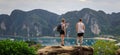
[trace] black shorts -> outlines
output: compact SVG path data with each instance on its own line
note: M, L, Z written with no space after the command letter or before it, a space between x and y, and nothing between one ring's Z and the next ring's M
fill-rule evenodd
M84 35L84 33L78 33L77 36L80 37Z
M65 33L62 29L60 32L60 36L61 34L65 35Z

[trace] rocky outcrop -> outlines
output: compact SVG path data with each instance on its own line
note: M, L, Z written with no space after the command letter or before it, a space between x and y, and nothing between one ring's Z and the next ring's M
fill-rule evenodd
M84 46L48 46L43 48L38 50L38 55L93 55L93 48L92 47Z
M116 53L116 55L120 55L120 49L118 49Z

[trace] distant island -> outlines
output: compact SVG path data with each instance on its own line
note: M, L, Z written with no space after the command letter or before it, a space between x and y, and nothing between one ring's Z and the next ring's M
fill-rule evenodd
M60 23L61 19L61 18L65 18L68 23L70 23L70 24L67 30L67 36L74 37L76 36L75 26L76 22L80 19L78 18L82 18L84 23L85 23L86 27L85 33L85 37L91 37L103 35L108 35L119 36L120 34L120 12L117 13L107 14L103 11L100 10L98 11L93 10L89 8L83 8L82 10L78 11L70 11L64 14L60 15L54 13L41 9L36 9L29 11L15 10L14 9L10 15L4 14L0 14L0 36L10 35L17 36L29 36L34 37L39 36L37 37L44 36L56 36L58 34L57 31L53 31L53 28Z

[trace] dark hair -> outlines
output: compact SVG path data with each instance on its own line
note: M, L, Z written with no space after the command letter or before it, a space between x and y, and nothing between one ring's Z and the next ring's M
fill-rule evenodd
M79 21L82 21L82 19L79 19Z
M64 17L61 21L61 22L65 22L65 21Z

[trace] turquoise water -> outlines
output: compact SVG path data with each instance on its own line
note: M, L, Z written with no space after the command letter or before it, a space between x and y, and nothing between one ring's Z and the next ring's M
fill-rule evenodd
M60 45L61 40L58 36L57 38L42 38L38 39L42 41L38 41L41 42L43 45L48 46L56 46ZM76 43L76 38L65 38L65 45L68 46L74 46ZM95 43L95 40L93 39L84 38L83 43L83 45L91 46L92 45Z
M34 41L38 43L40 43L44 46L60 46L61 39L59 38L61 37L28 37L30 38L26 37L0 37L0 39L8 39L15 40L19 40L28 41L26 40ZM76 38L67 37L69 38L67 38L66 36L65 41L65 46L74 46L76 42ZM85 45L90 46L94 44L96 40L91 38L84 38L83 40L83 44L81 45Z

